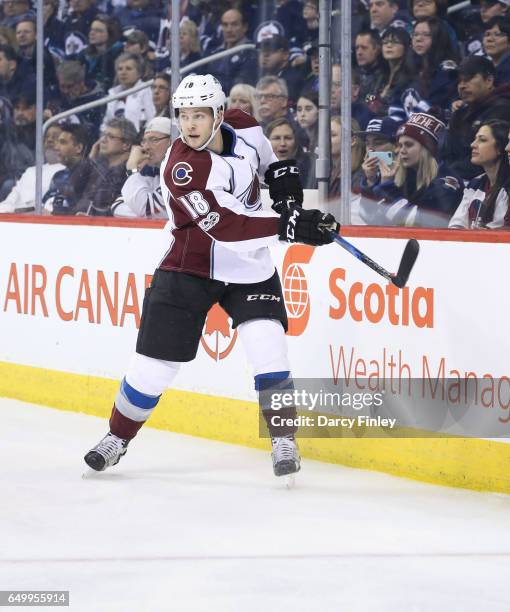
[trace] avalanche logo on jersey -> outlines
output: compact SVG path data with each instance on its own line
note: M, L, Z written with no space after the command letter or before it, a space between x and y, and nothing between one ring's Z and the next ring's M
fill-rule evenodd
M177 162L173 167L171 172L172 180L176 185L181 186L186 185L191 182L192 178L191 174L193 170L189 163L183 162Z
M261 198L259 180L257 174L253 173L251 182L246 189L246 190L237 196L239 200L243 203L246 209L253 211L257 210L261 208Z

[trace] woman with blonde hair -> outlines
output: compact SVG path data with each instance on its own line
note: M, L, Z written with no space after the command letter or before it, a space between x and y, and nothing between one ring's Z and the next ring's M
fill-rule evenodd
M379 174L368 181L368 168L366 169L367 181L362 187L362 196L380 202L380 206L373 209L377 211L377 224L435 227L446 227L451 216L461 201L463 188L461 179L444 165L439 165L436 159L439 135L446 126L437 116L425 113L416 113L397 131L398 143L398 158L391 166L382 159L379 160ZM369 163L366 159L364 166Z
M240 83L235 85L231 88L227 103L227 107L230 109L234 108L238 108L251 115L256 119L259 120L258 113L258 103L255 98L255 88L248 84Z
M183 21L180 25L180 64L181 68L186 66L200 59L201 59L199 35L197 26L194 21L188 19Z

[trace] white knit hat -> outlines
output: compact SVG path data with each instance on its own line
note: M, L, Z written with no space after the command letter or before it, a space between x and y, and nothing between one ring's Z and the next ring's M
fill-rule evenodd
M172 123L170 119L166 117L155 117L146 125L145 129L145 133L154 131L170 136Z

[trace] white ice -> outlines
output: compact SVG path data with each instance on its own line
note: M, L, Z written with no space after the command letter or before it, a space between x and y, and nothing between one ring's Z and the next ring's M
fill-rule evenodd
M82 480L84 453L103 436L107 425L103 419L0 399L0 589L70 590L70 610L87 612L134 611L216 612L445 611L508 611L510 607L510 497L443 488L384 475L305 460L294 490L289 491L272 475L269 453L145 428L117 467L93 478Z

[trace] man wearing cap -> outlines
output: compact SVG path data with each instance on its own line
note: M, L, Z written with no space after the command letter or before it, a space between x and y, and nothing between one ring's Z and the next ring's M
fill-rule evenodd
M285 80L287 84L289 95L289 101L291 106L295 105L304 85L305 77L304 71L302 66L295 67L290 64L289 59L289 48L287 39L280 35L274 35L274 36L262 39L257 45L259 52L258 58L260 71L263 76L275 76Z
M459 76L458 89L460 100L454 103L452 107L454 111L450 120L446 137L440 155L441 159L445 162L465 180L470 180L481 173L480 167L471 164L471 143L480 123L490 119L497 119L510 121L510 85L506 84L496 87L495 82L496 69L493 64L488 58L480 56L471 56L464 59L459 68Z
M215 61L209 65L210 72L220 81L225 92L229 92L233 85L240 83L245 83L254 86L257 79L257 59L255 50L249 49ZM221 16L220 24L223 35L223 44L210 52L215 53L234 48L241 45L253 42L246 36L249 26L244 15L240 10L233 8L225 11Z
M156 117L149 122L145 130L141 146L136 145L132 147L126 166L128 177L123 186L119 197L112 205L113 216L125 217L168 218L163 199L160 183L160 166L171 143L171 119L164 117Z
M463 192L463 183L459 176L443 165L439 166L436 161L439 137L445 127L442 120L430 113L414 113L406 123L400 127L397 133L399 149L398 160L390 166L382 161L380 165L380 176L375 183L362 191L362 196L379 202L375 207L373 218L377 217L376 224L393 225L447 227L449 219L460 203Z

